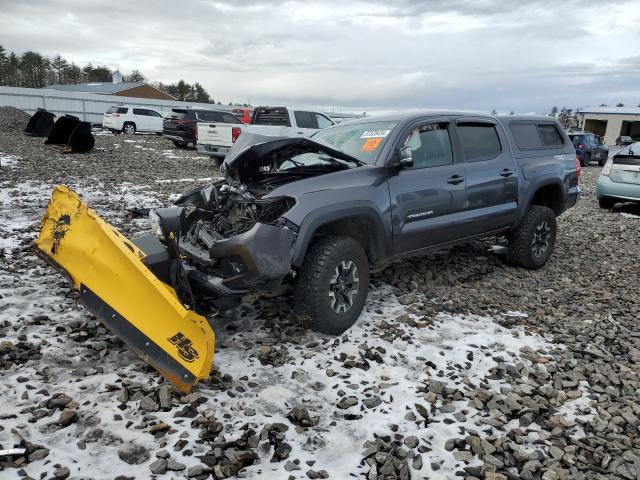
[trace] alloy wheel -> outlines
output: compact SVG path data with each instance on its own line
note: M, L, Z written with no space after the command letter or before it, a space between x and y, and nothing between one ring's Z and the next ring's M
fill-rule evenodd
M542 221L536 228L534 232L533 239L531 245L531 250L535 257L539 258L544 255L549 247L549 243L551 236L551 228L547 221Z
M332 310L337 313L346 313L353 305L354 299L359 289L360 284L359 279L359 275L357 265L352 260L340 262L336 267L334 273L329 282L329 291L328 293Z

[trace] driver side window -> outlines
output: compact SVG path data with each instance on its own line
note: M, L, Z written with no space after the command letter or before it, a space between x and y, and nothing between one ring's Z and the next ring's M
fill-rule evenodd
M417 128L410 134L405 142L405 146L410 146L413 160L413 168L426 168L453 164L453 158L451 144L447 124L428 124Z

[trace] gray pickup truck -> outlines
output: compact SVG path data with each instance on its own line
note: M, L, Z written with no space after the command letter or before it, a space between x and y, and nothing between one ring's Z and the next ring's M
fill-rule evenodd
M148 254L147 265L164 282L171 284L184 302L203 310L208 303L242 297L247 292L278 294L292 291L298 317L316 331L338 335L356 321L366 301L371 268L380 269L390 262L490 236L505 236L508 241L508 261L528 269L540 269L548 260L556 242L557 217L575 204L580 192L578 184L580 169L572 143L556 120L544 116L488 116L444 111L403 114L358 119L321 130L311 138L279 138L242 134L221 165L225 178L183 196L173 207L150 211L151 222L157 236L150 235L134 241Z

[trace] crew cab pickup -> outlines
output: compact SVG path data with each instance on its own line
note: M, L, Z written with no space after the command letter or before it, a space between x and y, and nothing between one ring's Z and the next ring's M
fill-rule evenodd
M491 116L447 111L390 115L353 120L321 130L311 138L280 138L242 133L220 167L225 178L186 194L172 207L151 211L153 229L168 253L157 262L179 262L179 265L149 263L150 270L182 272L184 279L173 286L185 304L198 305L198 298L240 298L248 292L279 294L291 289L296 313L301 322L323 333L339 334L355 323L367 299L370 270L383 268L390 262L420 255L487 236L503 236L507 241L506 261L530 270L544 267L556 244L557 217L576 203L580 190L578 184L581 167L570 139L555 118L532 116Z
M284 137L309 137L321 129L334 125L332 120L322 113L281 107L257 107L253 113L251 125L227 125L216 122L202 122L197 125L197 149L200 153L214 157L224 158L233 144L243 132L253 133L267 136Z

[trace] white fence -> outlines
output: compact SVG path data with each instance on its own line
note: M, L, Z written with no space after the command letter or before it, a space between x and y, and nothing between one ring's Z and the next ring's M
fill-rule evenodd
M68 92L49 89L22 88L16 87L0 87L0 106L10 106L18 108L32 115L38 108L44 108L58 115L70 114L78 117L82 120L94 123L102 123L104 112L113 105L120 105L124 104L149 108L162 112L168 111L172 108L198 107L210 109L217 109L229 111L236 107L203 103L197 103L163 100L84 93Z
M102 124L104 112L113 105L130 105L150 108L162 112L168 111L172 108L198 107L203 108L230 111L236 108L228 105L161 100L86 93L69 92L50 89L7 87L0 86L0 106L13 106L33 115L38 108L43 108L54 113L58 116L66 114L74 115L85 121ZM364 115L345 113L327 112L326 114L337 121L352 118L359 118Z

